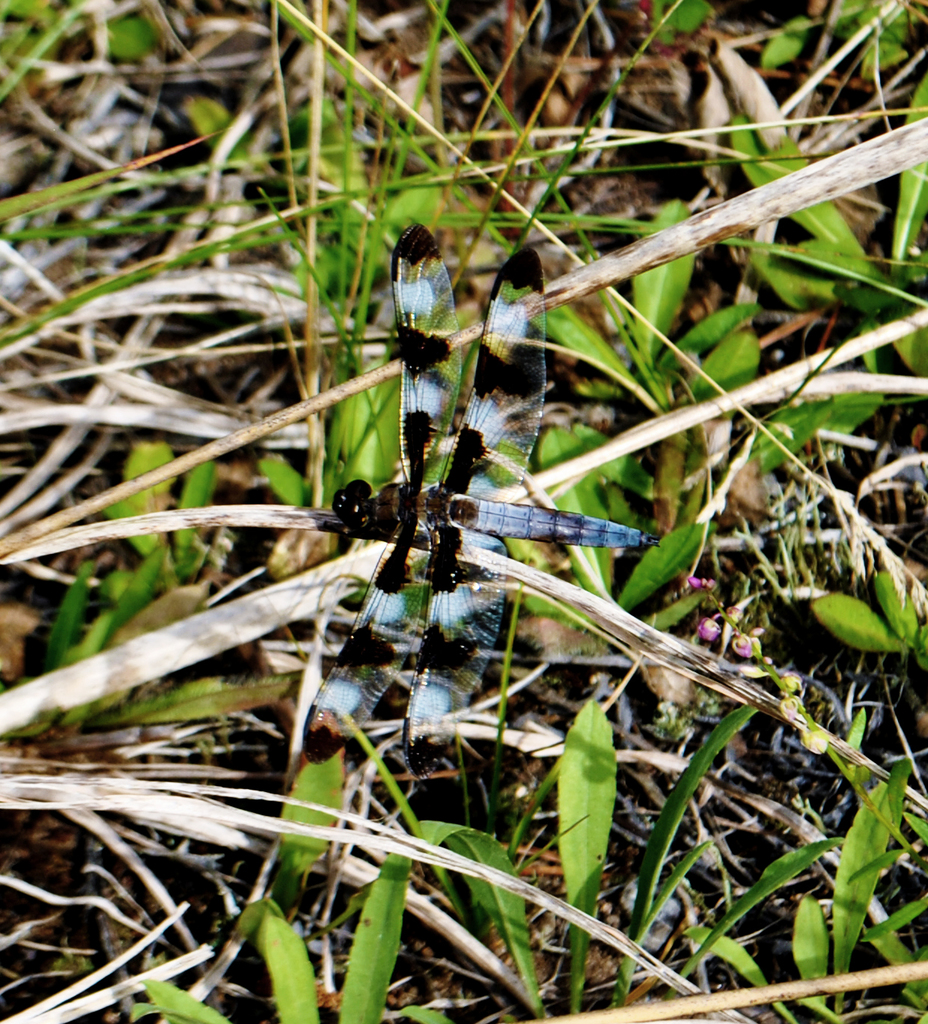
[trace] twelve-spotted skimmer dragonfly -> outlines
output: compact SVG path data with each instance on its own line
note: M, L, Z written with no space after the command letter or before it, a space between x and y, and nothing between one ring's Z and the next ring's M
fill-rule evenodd
M546 383L544 282L539 256L525 248L509 259L497 276L477 360L474 386L455 439L447 437L457 400L462 364L461 350L447 340L459 330L448 273L432 235L418 224L403 232L393 254L392 275L402 373L400 432L404 482L389 485L373 498L368 483L356 480L336 494L332 506L350 533L392 541L380 561L352 631L316 699L307 724L306 753L313 762L328 759L370 714L390 683L399 676L423 615L425 627L415 667L403 734L408 768L419 778L429 775L454 729L454 716L478 687L498 635L504 602L504 577L481 566L481 549L505 553L500 536L615 548L657 544L657 538L620 524L581 515L513 504L539 430Z

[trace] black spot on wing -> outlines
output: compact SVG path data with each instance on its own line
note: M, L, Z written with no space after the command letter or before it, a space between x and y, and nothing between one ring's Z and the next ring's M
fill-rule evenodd
M431 419L428 413L421 410L406 413L403 426L403 437L406 448L406 456L409 465L410 485L412 495L417 497L422 486L424 469L425 453L430 444L434 430Z
M375 635L370 623L366 623L351 634L345 643L337 659L338 667L363 667L386 666L392 663L396 656L395 648L391 643Z
M393 253L392 269L394 278L398 277L398 263L401 258L414 265L428 258L441 259L441 254L431 233L423 226L419 224L413 224L405 229L399 239Z
M452 592L464 581L464 572L459 556L462 544L461 532L456 527L443 527L438 530L433 549L430 580L432 591L437 593Z
M416 671L421 672L427 669L446 670L454 671L462 667L473 658L477 651L473 642L460 638L446 638L439 624L431 624L424 633Z
M528 375L518 361L509 363L491 351L487 345L481 345L479 352L475 376L474 391L482 399L495 389L505 395L527 398L538 388L532 377ZM513 354L518 357L519 349L526 346L513 346Z
M434 771L445 752L447 746L436 743L423 734L412 740L407 738L404 743L408 768L413 775L420 779L428 778Z
M309 722L305 733L303 750L307 760L311 763L318 764L328 760L344 747L345 739L339 728L335 715L331 711L325 710L320 712Z
M544 288L544 279L540 260L534 249L525 248L513 255L502 267L495 283L491 296L491 301L495 299L504 282L508 280L517 291L527 287L541 293Z
M416 535L418 524L414 518L404 524L392 551L380 568L374 580L374 584L382 591L388 594L396 594L410 581L409 562L409 557Z
M399 322L397 329L397 338L400 355L408 371L413 378L418 378L423 371L433 368L448 358L451 348L447 338L426 333Z
M473 428L465 426L458 433L449 470L444 481L444 488L447 493L467 494L477 462L487 456L487 451L482 434Z

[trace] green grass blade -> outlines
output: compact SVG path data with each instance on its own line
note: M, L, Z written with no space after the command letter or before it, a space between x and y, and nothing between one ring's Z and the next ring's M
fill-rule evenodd
M748 911L784 886L797 875L809 867L825 853L839 844L840 839L829 839L814 843L780 857L766 868L757 883L750 887L723 917L697 951L688 961L680 973L685 977L693 970L698 962L713 946L715 942L737 923Z
M581 710L567 735L558 783L559 846L566 887L567 900L573 906L591 915L595 915L599 886L608 845L616 794L616 767L612 729L601 708L593 701ZM571 1011L579 1013L584 986L586 958L589 945L589 934L571 925Z
M645 933L647 924L654 916L654 893L671 845L686 811L687 805L718 754L723 750L732 737L744 727L753 715L753 709L746 707L731 712L713 730L706 743L695 753L666 801L649 839L638 877L636 898L628 931L629 937L638 942ZM623 1004L634 964L627 959L623 964L616 986L615 1004Z
M87 561L82 563L73 582L68 589L62 602L49 636L44 665L45 672L53 671L64 664L69 650L78 642L83 628L89 591L88 582L92 574L94 566L92 562Z
M340 1024L378 1024L382 1020L387 994L399 947L407 884L411 863L410 859L391 854L385 861L365 903L353 942L347 975L342 995Z
M154 1005L150 1007L143 1004L136 1008L148 1013L159 1013L171 1024L229 1024L229 1019L214 1009L198 1001L187 992L168 982L154 980L144 982L145 991Z
M475 904L489 917L513 959L532 1000L533 1012L540 1017L544 1017L544 1008L539 992L526 917L524 899L471 876L465 876ZM475 829L439 822L422 822L423 836L433 844L442 843L454 852L480 863L503 871L515 876L515 872L504 848L494 837Z

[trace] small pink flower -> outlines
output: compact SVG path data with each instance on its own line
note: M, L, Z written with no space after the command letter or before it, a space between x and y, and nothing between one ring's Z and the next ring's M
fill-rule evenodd
M758 627L751 630L749 635L752 637L760 637L764 635L766 631L763 627Z
M736 622L740 621L743 616L743 609L737 606L732 606L726 609L726 613L732 620Z
M716 580L709 578L703 578L692 576L687 579L688 584L694 589L701 589L710 590L714 588Z
M742 634L737 633L732 641L732 648L737 655L743 658L751 658L754 652L752 643L750 639Z
M823 754L827 751L829 744L827 734L821 729L815 727L811 729L802 731L800 735L801 742L811 752L817 754Z
M721 633L721 627L715 619L709 618L705 618L700 621L697 632L701 640L711 643L718 639Z

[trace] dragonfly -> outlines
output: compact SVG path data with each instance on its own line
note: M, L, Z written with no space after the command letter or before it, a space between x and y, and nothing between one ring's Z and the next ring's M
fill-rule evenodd
M336 493L332 508L350 535L388 540L350 634L317 695L307 721L304 750L309 761L327 761L370 716L388 686L400 677L421 624L421 643L416 656L403 731L405 759L411 774L424 779L434 770L454 733L454 722L480 684L499 633L505 598L505 576L480 564L482 552L506 553L501 537L611 548L631 548L658 544L658 538L628 526L580 514L511 503L520 493L523 476L540 428L546 382L544 281L540 257L531 247L520 250L505 263L496 278L476 360L474 383L457 434L449 435L462 375L462 351L449 340L459 330L449 275L433 235L422 225L412 225L403 232L392 255L392 279L402 376L399 432L403 479L374 494L367 481L355 480Z

